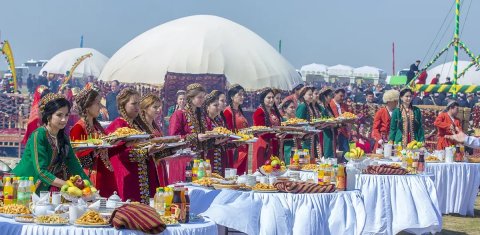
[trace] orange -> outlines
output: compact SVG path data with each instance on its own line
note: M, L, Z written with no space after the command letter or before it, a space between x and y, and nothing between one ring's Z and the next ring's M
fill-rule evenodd
M90 187L85 187L82 191L83 195L87 196L91 194L91 190Z
M273 167L270 165L264 165L263 168L266 173L271 173L273 171Z

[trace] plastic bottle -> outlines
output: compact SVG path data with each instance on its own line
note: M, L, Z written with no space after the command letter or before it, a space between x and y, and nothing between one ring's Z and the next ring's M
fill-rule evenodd
M211 177L212 175L212 169L211 164L209 159L207 159L205 163L204 161L206 177Z
M189 208L190 210L190 200L188 192L188 188L185 188L184 192L185 204L184 202L185 206L184 205L185 209L185 223L189 223L190 212Z
M346 188L346 169L344 165L343 164L339 164L341 165L338 165L338 169L336 179L336 187L338 191L344 191Z
M154 197L154 207L157 212L158 213L163 216L165 213L165 209L164 205L165 203L164 192L163 188L159 187L156 191L157 191Z
M32 195L34 194L36 189L34 181L34 177L30 176L29 178L30 192Z
M184 181L188 182L192 182L192 168L190 164L187 164L185 172L185 178L186 180Z
M299 151L298 155L299 159L299 165L302 166L305 164L306 164L305 156L305 152L302 150L303 151Z
M310 164L311 163L311 159L310 154L308 149L304 149L303 152L304 150L304 156L305 162L306 164Z
M25 203L24 201L25 197L25 193L24 186L25 188L24 180L23 182L24 177L19 177L18 182L17 193L17 197L16 204L24 205Z
M17 204L18 192L19 181L19 177L13 177L13 181L12 185L13 189L13 204Z
M197 177L198 179L202 179L205 175L205 167L203 163L204 163L203 160L200 160L200 164L199 162L198 167Z
M0 177L0 203L4 203L4 190L3 183L3 179L4 178Z
M298 165L298 160L297 149L296 147L292 147L290 159L290 163L288 164L293 165Z
M325 165L325 171L323 179L323 184L326 185L330 184L331 182L331 180L332 170L330 165Z
M175 219L181 223L183 223L185 222L184 209L184 198L182 195L182 191L181 189L176 187L177 188L174 188L173 200L171 206L171 214Z
M171 214L171 206L173 198L173 192L172 188L168 187L165 187L165 206L165 216L170 216Z
M325 170L325 166L324 164L320 164L320 166L318 172L318 184L322 185L324 184L324 180L323 182L324 178Z
M12 204L13 202L13 187L10 181L10 177L6 177L5 179L4 190L4 204L7 205Z
M198 160L194 160L194 162L192 168L192 181L194 181L198 180L198 165L199 167L198 163Z

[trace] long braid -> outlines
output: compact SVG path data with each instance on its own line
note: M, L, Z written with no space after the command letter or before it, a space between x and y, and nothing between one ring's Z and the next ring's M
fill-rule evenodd
M261 107L264 111L265 115L265 126L270 127L271 127L270 114L268 110L265 106L263 102L261 103Z

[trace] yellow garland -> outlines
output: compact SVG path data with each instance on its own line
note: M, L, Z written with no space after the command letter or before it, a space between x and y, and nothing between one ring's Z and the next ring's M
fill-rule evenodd
M79 65L80 64L86 59L94 55L92 53L88 53L78 58L74 64L72 66L69 71L69 73L67 77L64 80L62 84L62 86L66 84L71 78L72 77L75 70Z
M3 43L2 50L2 52L5 56L11 72L14 84L14 93L17 89L17 80L15 66L14 59L11 47L8 41L6 39Z

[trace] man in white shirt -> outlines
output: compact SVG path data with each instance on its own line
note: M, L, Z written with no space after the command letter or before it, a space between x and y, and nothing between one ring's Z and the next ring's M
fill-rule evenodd
M471 136L468 136L464 133L462 132L458 133L459 134L445 136L445 138L455 141L459 143L463 143L465 146L473 148L478 149L480 148L480 138Z

